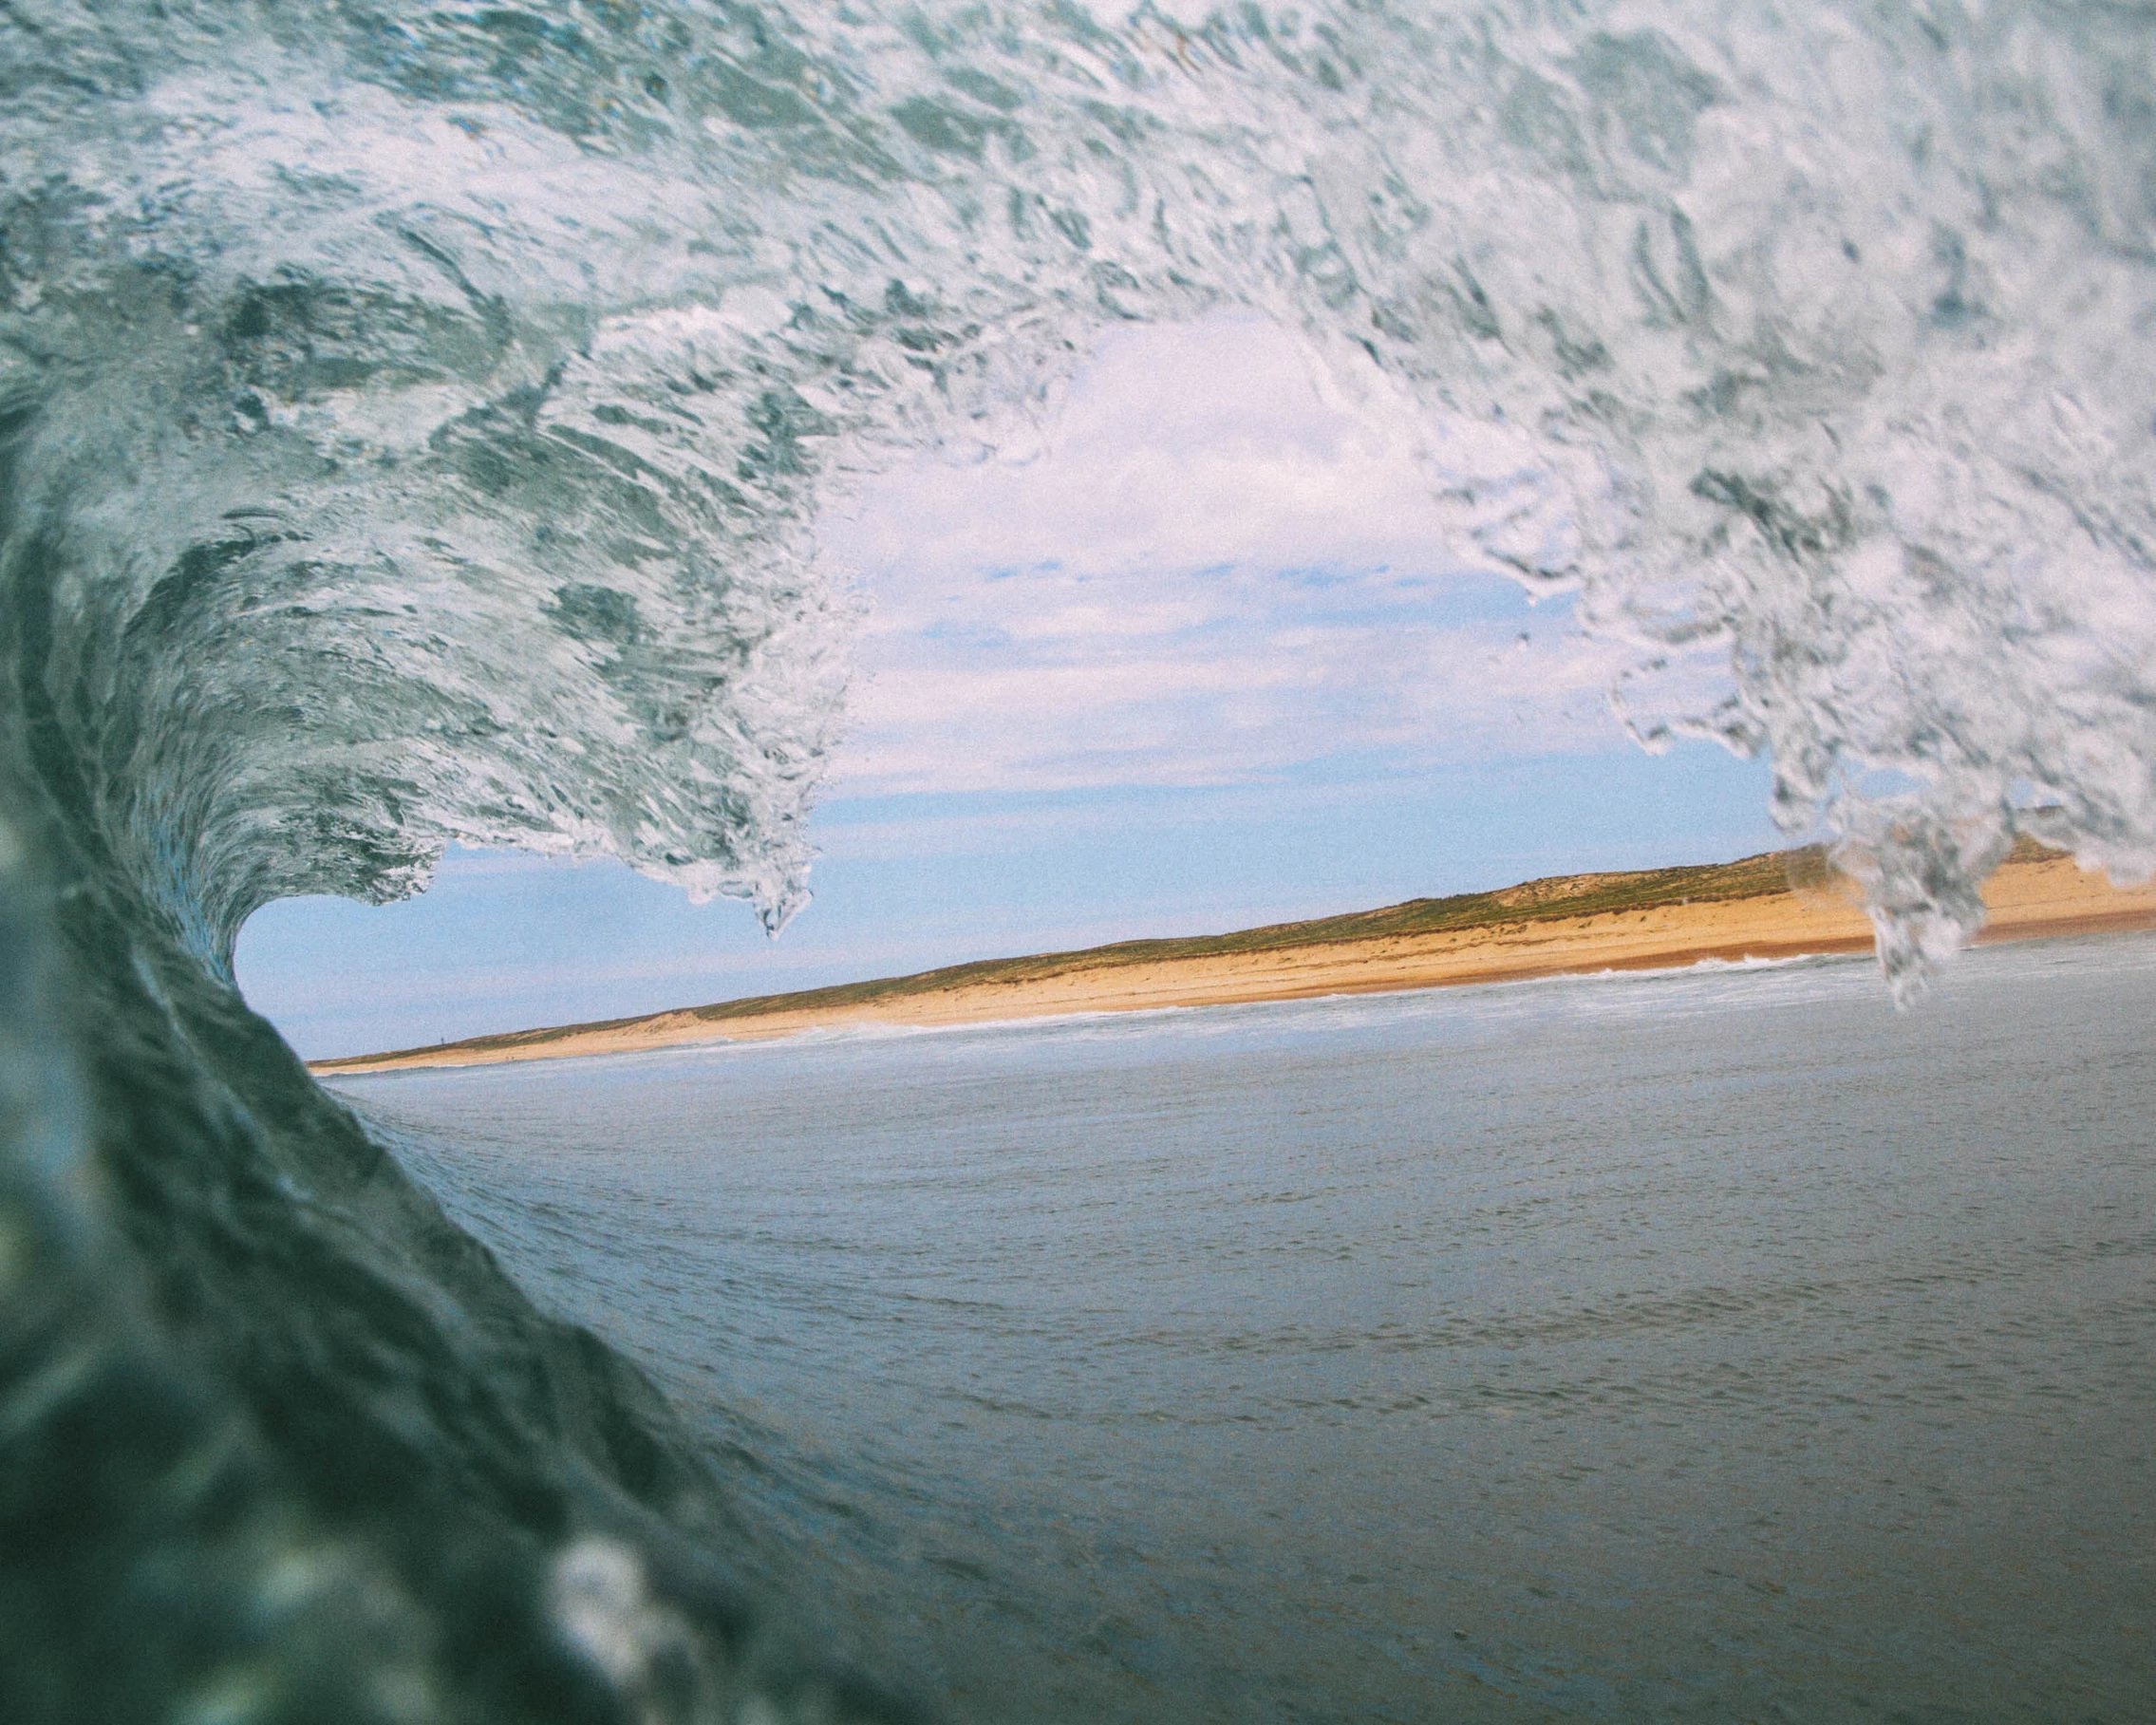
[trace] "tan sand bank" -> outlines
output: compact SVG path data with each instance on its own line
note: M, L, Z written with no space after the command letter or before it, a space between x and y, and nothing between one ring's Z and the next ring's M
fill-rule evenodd
M805 1030L873 1022L924 1026L1091 1012L1206 1005L1401 990L1554 975L1868 950L1871 926L1850 897L1827 877L1815 853L1769 853L1727 865L1550 878L1508 889L1221 936L1133 942L1075 952L972 964L908 976L592 1023L490 1036L410 1050L311 1062L312 1071L343 1074L645 1051L695 1042L782 1037ZM1984 889L1991 918L1980 941L2156 928L2156 885L2125 891L2025 840ZM1790 878L1821 883L1795 891Z

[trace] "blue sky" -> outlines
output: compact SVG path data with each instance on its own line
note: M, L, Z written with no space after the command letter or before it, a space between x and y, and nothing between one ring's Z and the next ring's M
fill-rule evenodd
M774 945L739 903L698 906L615 865L454 852L422 899L384 909L313 898L269 907L242 932L237 971L248 997L309 1057L649 1010L1011 953L1321 914L1572 870L1718 858L1772 847L1764 768L1697 743L1651 759L1624 740L1603 700L1622 654L1579 633L1563 600L1532 606L1509 579L1447 558L1444 530L1401 420L1341 397L1270 325L1241 315L1110 337L1037 429L988 455L962 450L920 457L866 482L819 524L819 555L869 599L851 734L818 811L815 901ZM1678 670L1678 689L1709 696L1712 661Z

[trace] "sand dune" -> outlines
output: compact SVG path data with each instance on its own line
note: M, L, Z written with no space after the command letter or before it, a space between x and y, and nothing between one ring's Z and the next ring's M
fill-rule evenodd
M781 1037L811 1029L872 1022L927 1025L1405 990L1550 975L1868 950L1871 926L1849 893L1825 874L1814 853L1790 853L1699 868L1556 877L1489 893L1414 902L1366 913L1194 939L1152 941L965 966L875 982L311 1063L316 1072L358 1073L645 1051L696 1042ZM1984 941L2156 928L2156 885L2123 890L2027 841L1987 884Z

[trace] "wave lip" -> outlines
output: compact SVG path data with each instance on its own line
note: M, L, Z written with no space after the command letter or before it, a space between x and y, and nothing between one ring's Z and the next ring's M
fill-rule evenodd
M1101 322L1248 303L1300 330L1366 405L1414 423L1465 556L1583 596L1582 617L1638 648L1618 704L1643 741L1692 731L1774 760L1776 813L1795 831L1822 822L1870 898L1890 979L1903 994L1982 920L1976 888L2021 828L2127 878L2156 865L2151 354L2147 114L2156 26L2132 10L1999 9L1945 22L1865 9L1649 6L1543 31L1487 9L1445 17L1382 5L1277 14L1141 9L1119 28L1059 13L1008 30L970 12L717 15L685 6L549 24L507 9L292 13L274 30L159 8L44 6L0 24L14 81L0 101L10 214L0 391L12 403L13 544L40 546L43 683L81 691L48 716L93 772L101 825L212 964L248 910L280 893L410 891L447 840L612 853L699 892L741 892L776 927L804 891L803 820L838 722L849 605L816 574L810 532L819 497L897 448L997 438L1031 412ZM1704 657L1726 666L1728 701L1702 712L1662 670Z

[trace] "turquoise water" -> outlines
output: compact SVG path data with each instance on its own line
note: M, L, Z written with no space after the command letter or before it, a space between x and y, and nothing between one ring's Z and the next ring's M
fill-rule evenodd
M2156 1491L2147 1444L2156 1394L2156 1091L2146 1056L2156 940L1983 949L1920 1012L1895 1015L1868 961L1834 961L771 1044L340 1082L415 1172L547 1306L591 1325L653 1371L734 1477L759 1548L737 1555L821 1638L967 1719L2144 1718L2156 1689Z

